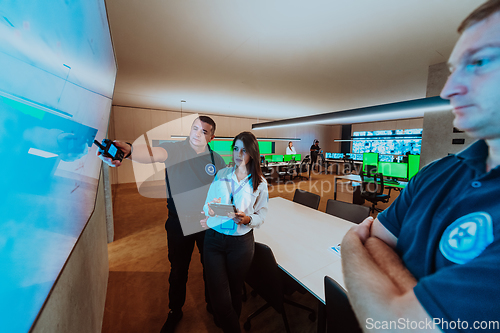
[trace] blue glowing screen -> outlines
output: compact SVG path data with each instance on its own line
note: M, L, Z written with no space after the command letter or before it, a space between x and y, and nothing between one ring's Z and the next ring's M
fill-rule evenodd
M353 132L352 153L359 153L370 152L388 155L403 155L408 152L411 154L419 155L421 150L421 139L422 129L407 129L403 130L366 131ZM388 162L392 162L389 157L385 157ZM360 137L364 138L364 140L355 140ZM407 137L411 135L415 135L415 138ZM371 135L375 138L370 139ZM404 137L405 134L407 138Z
M2 156L0 186L2 195L0 225L0 332L28 332L91 214L94 208L101 163L95 155L96 146L92 144L94 139L101 141L106 135L116 73L116 67L105 7L104 0L56 1L25 0L21 1L2 1L0 13L0 148Z

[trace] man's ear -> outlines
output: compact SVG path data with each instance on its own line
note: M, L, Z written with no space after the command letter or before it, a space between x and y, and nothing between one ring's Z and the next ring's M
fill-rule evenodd
M210 141L214 140L215 136L216 135L212 134L210 140Z

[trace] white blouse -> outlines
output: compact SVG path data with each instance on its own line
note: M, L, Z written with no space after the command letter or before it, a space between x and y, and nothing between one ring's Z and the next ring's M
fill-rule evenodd
M251 228L258 227L263 223L268 209L268 189L266 180L264 178L254 193L253 188L253 184L250 175L239 182L236 176L234 167L221 169L217 174L209 189L204 207L205 214L208 218L207 223L208 227L213 229L223 234L236 236L243 235L249 232ZM208 204L215 199L221 198L221 204L231 204L231 194L233 197L233 203L236 208L244 212L246 215L251 217L251 226L245 225L238 225L230 218L226 216L218 216L210 217L208 213Z

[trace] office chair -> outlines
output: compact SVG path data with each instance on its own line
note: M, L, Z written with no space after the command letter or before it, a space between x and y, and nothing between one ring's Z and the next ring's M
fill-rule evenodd
M262 167L262 172L264 177L268 183L269 184L271 183L273 179L272 174L272 168L268 166L268 161L266 161L265 164L266 165Z
M290 330L284 306L284 303L309 311L310 313L308 318L312 321L316 321L316 314L315 310L287 299L285 296L291 294L296 288L297 282L279 268L272 251L267 245L256 242L255 247L254 257L246 279L247 284L259 295L264 299L267 303L249 316L244 324L244 330L251 330L251 320L270 307L273 307L276 311L282 315L283 320L285 327L287 333L290 333Z
M292 160L288 162L288 164L285 169L285 177L288 176L291 181L293 179L295 175L296 167L295 161L292 161Z
M294 193L293 202L295 202L306 206L317 210L320 202L320 196L316 194L305 191L304 190L296 189Z
M296 164L296 168L298 168L298 170L296 170L297 174L297 178L298 176L301 180L304 179L308 179L308 177L303 176L302 173L307 172L309 163L310 163L310 159L309 155L306 155L298 167Z
M343 288L334 280L328 276L324 276L324 280L326 304L327 333L361 333L362 331L350 304L349 300Z
M383 175L380 173L375 173L374 175L373 182L365 181L363 172L360 173L362 181L362 188L361 197L368 201L372 202L371 212L379 211L378 212L382 211L382 209L374 208L379 201L385 203L389 202L390 196L384 193L384 186Z
M358 205L345 202L328 199L326 209L326 213L338 217L342 218L351 222L359 224L366 218L370 215L370 208L366 206Z
M345 157L344 159L344 163L343 174L351 174L356 173L356 168L353 159Z

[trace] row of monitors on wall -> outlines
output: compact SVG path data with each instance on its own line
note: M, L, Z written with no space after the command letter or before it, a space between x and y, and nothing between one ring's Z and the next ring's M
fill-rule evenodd
M261 163L264 163L265 161L270 162L286 162L294 160L295 161L300 161L301 159L301 154L293 154L289 155L261 155ZM221 157L223 158L226 164L233 162L233 160L232 155L222 155Z
M367 172L367 166L376 166L378 171L386 177L408 179L410 179L419 171L420 155L407 155L408 159L401 163L395 162L391 162L379 161L379 153L363 153L363 171Z
M361 153L331 153L327 152L326 154L325 152L325 158L328 159L341 160L345 158L354 160L355 161L363 161L363 154ZM378 160L382 162L402 162L404 156L402 155L382 154L378 154Z
M301 159L301 154L291 154L287 155L261 155L261 160L263 157L264 161L273 162L286 162L294 160L295 161L300 161Z
M222 155L232 155L232 140L214 140L208 143L208 144L212 150ZM275 154L275 142L269 141L258 141L259 151L261 155L266 154Z
M363 160L362 154L354 153L334 153L326 152L324 156L325 156L326 159L331 159L340 160L345 158L354 160L361 161Z
M226 164L233 162L232 151L232 140L214 140L208 143L208 144L212 150L218 153L222 157ZM261 154L273 154L275 151L275 142L267 141L258 141L259 149ZM153 147L159 146L161 144L165 142L178 142L178 140L153 140ZM274 156L270 155L268 156ZM283 159L280 160L283 161Z
M422 128L417 128L413 129L388 130L372 131L367 131L353 132L352 152L359 153L371 152L388 155L403 155L407 153L414 155L419 155L421 152L421 144Z

